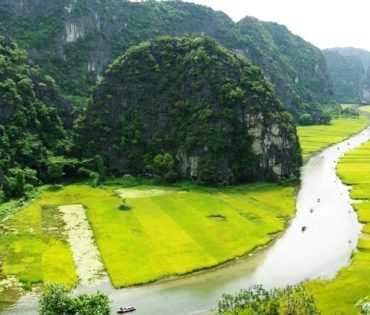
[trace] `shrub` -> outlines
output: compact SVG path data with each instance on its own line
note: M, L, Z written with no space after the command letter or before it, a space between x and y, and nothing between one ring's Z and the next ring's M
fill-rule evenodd
M132 206L128 204L126 200L123 200L120 206L119 207L120 210L127 211L132 209Z
M62 189L63 189L64 186L61 184L52 184L54 185L49 185L47 189L49 191L58 191Z
M306 114L302 114L299 118L299 124L304 125L310 125L314 124L314 121L311 114L305 113Z
M4 202L5 198L5 194L3 190L0 190L0 204Z
M45 288L41 296L39 303L39 311L40 315L110 315L110 303L108 297L102 293L88 294L84 294L73 297L68 296L66 288L61 285L50 283L48 283Z
M370 302L368 297L364 297L366 298L359 300L356 304L356 306L360 308L360 314L363 315L370 315Z
M313 296L306 293L305 289L301 286L289 286L285 288L279 288L268 290L259 285L255 285L234 295L224 294L218 305L218 313L239 314L243 311L243 314L274 315L283 315L287 314L292 315L318 315L320 313L315 304Z

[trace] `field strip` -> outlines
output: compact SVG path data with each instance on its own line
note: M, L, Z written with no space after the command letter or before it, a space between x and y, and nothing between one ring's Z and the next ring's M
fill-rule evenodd
M127 199L142 198L146 197L163 196L177 194L182 193L186 193L186 191L173 190L165 189L148 189L142 190L144 189L123 188L125 189L120 189L116 190L116 191L121 198L129 198Z
M59 209L63 216L63 219L66 224L66 230L68 235L68 239L72 252L77 274L81 285L91 284L106 276L105 269L100 258L100 253L95 243L94 236L86 216L86 211L82 205L68 205L64 206L60 206Z

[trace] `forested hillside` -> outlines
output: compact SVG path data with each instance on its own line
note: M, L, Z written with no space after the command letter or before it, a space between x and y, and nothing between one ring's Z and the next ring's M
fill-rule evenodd
M66 108L58 95L54 81L51 77L42 75L38 67L28 61L26 53L10 40L5 31L0 31L0 200L5 197L14 197L22 195L26 190L46 179L53 178L56 161L62 159L64 154L68 151L70 146L66 132L59 115L65 116ZM6 193L4 197L2 190Z
M207 7L176 1L157 2L153 1L135 2L124 0L51 0L47 1L37 0L3 0L0 4L0 17L2 22L20 44L28 50L32 59L43 67L46 73L53 76L61 87L65 98L80 105L89 94L89 88L101 78L107 65L133 45L163 35L182 36L186 34L197 36L211 36L233 51L246 56L255 64L262 68L265 76L274 86L278 96L298 121L301 114L311 114L313 122L321 122L326 119L322 112L321 104L330 102L333 97L332 86L325 61L321 53L317 48L294 35L285 27L272 23L264 23L252 18L245 18L237 24L222 12L216 12Z
M121 175L127 173L137 175L145 173L157 174L168 181L177 176L196 179L200 182L211 184L225 184L270 178L296 176L300 165L300 151L295 128L292 124L291 117L284 109L265 80L260 70L207 37L197 38L177 38L165 37L130 48L124 55L113 62L94 93L93 100L77 133L77 141L84 156L101 155L109 171Z
M361 103L366 104L370 103L370 86L369 82L370 74L370 52L360 49L349 47L337 48L327 49L323 51L326 58L330 74L334 85L336 100L340 102L351 103Z

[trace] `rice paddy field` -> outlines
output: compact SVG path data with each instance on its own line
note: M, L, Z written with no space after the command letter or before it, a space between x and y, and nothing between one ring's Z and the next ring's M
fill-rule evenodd
M57 282L63 284L68 287L72 287L76 285L77 279L71 252L69 246L64 238L63 231L63 222L56 208L47 206L41 199L38 199L21 211L13 215L7 220L0 223L0 308L5 307L22 293L21 287L27 290L31 289L33 285L51 281ZM0 210L12 208L6 204L1 206ZM13 281L9 284L9 276L18 282Z
M345 155L340 161L338 168L338 173L345 183L352 186L351 197L357 201L354 205L358 215L360 222L364 224L357 251L354 254L352 264L348 267L343 269L336 278L332 281L327 282L323 281L316 281L308 285L314 294L319 307L324 315L327 314L358 314L359 310L355 308L355 303L360 299L370 295L370 290L370 141L357 149Z
M188 184L177 187L138 185L127 179L112 182L101 188L95 188L85 185L68 185L57 191L41 189L37 197L27 204L20 205L15 201L0 205L0 309L12 301L21 291L1 290L2 282L8 279L17 279L24 289L31 289L33 285L51 281L74 287L79 283L71 249L67 241L65 225L58 207L64 205L83 205L105 268L114 286L123 287L153 282L170 276L177 276L212 267L246 254L272 240L275 234L281 232L295 212L295 187L261 183L234 187L226 189L213 189ZM342 140L359 131L367 125L367 118L334 120L331 126L298 127L304 157L331 144ZM349 268L358 268L358 281L365 285L361 270L370 263L369 243L365 235L359 246L362 250L355 257L355 263ZM357 205L361 220L370 222L370 200ZM363 198L370 187L358 185L353 191L354 196ZM354 173L350 171L345 173L344 161L339 168L345 179L350 181ZM363 151L355 163L368 163ZM319 298L320 305L326 305L325 296ZM365 226L364 231L370 232L370 227ZM130 206L122 208L123 203Z
M360 107L360 110L365 112L370 113L370 106L364 106Z
M367 126L369 122L367 117L362 115L358 118L344 118L336 119L332 120L331 124L327 125L303 126L298 126L297 129L302 151L303 158L306 159L312 154L323 149L331 144L340 142L346 139L350 136L359 132ZM370 105L369 110L370 112Z
M184 190L173 188L144 186L125 189L108 188L104 189L81 185L70 185L56 192L43 191L38 198L5 222L7 228L15 232L0 235L0 254L3 260L2 273L9 275L16 275L23 283L36 283L51 280L71 286L76 285L76 276L70 250L62 235L57 234L63 229L63 223L50 218L61 218L56 206L72 204L82 204L87 210L87 216L95 236L102 260L114 286L121 287L147 283L169 276L186 274L192 271L211 267L235 258L271 241L274 234L283 230L288 220L293 216L295 211L293 187L285 187L272 184L256 184L221 190L196 188ZM130 206L130 210L120 210L123 196Z

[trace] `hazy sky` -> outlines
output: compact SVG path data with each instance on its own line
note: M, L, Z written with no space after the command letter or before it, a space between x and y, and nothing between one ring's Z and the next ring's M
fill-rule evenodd
M264 21L273 21L285 25L294 33L299 35L320 48L351 46L366 49L370 51L370 0L186 0L186 1L205 5L209 6L216 10L220 10L224 12L236 21L246 16L253 16Z

